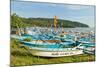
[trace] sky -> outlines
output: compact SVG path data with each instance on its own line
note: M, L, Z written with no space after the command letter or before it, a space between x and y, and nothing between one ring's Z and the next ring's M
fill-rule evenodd
M90 27L94 27L95 25L95 6L91 5L78 5L72 4L74 5L70 4L62 4L48 3L33 2L28 2L22 1L24 2L20 1L11 1L11 14L15 13L20 16L23 17L30 18L28 17L39 18L53 18L55 15L59 18L57 19L62 19L74 21L78 21L78 22L86 24L90 26Z

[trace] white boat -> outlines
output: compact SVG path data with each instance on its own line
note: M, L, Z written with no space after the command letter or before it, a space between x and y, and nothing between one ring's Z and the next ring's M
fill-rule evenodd
M80 45L77 46L72 48L46 48L38 47L34 47L26 45L23 45L29 47L29 50L31 53L32 54L35 56L49 57L57 57L70 56L76 55L83 54L83 50L77 49Z
M87 48L86 48L82 51L85 53L91 54L95 54L95 47L89 47Z
M68 51L69 50L65 51L54 51L56 52L52 51L51 52L49 51L39 51L35 50L37 51L32 54L36 56L51 57L56 57L69 56L81 54L83 54L83 51L81 50L74 50L70 51L72 50Z

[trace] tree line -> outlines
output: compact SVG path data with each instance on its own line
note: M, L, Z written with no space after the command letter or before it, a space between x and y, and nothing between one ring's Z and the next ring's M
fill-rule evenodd
M52 18L27 18L21 17L14 13L14 14L11 15L11 28L22 28L30 26L29 27L35 26L46 27L50 27L52 24L52 28L54 26L53 23L54 23L54 19ZM57 25L58 23L58 26L63 26L65 28L70 28L83 27L90 27L88 25L75 21L66 20L60 19L56 20L58 21Z

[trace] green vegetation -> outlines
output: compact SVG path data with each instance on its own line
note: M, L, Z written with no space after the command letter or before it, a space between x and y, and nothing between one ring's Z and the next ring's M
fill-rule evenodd
M64 37L64 35L60 35L60 37Z
M32 41L32 40L31 36L30 38L27 38L22 41L27 41L28 42Z
M86 54L73 56L69 56L56 58L50 58L42 57L38 57L34 56L27 50L28 49L30 49L27 47L23 48L20 46L24 46L22 44L21 45L19 41L15 39L11 39L11 66L15 66L13 67L17 66L24 65L35 65L39 64L37 65L42 64L50 64L65 63L71 63L75 62L73 63L78 62L84 62L95 61L95 56L94 55L90 55ZM16 47L13 47L14 46ZM26 48L28 48L26 49L25 48Z
M21 27L25 28L23 27L34 26L46 27L50 27L52 25L53 26L54 19L52 18L27 18L21 17L15 14L12 14L11 17L11 27L14 28L19 28L17 27L23 28ZM58 26L62 26L61 25L64 27L74 28L77 27L90 27L87 25L79 22L73 21L68 20L58 19ZM63 22L63 26L62 24Z
M52 64L61 63L65 63L80 62L93 61L95 60L95 56L94 55L82 54L84 55L70 56L65 57L53 58L39 57L33 56L28 50L30 49L27 47L23 46L23 44L21 44L19 40L15 39L11 39L11 66L27 65L31 65L44 64ZM51 26L52 23L53 25L53 18L27 18L19 17L18 15L14 14L12 15L11 16L11 28L15 28L18 29L19 32L21 32L21 29L19 28L24 28L30 26L28 27L32 26L36 26L34 25L42 27L47 27ZM77 22L66 20L58 19L58 24L61 25L60 23L63 22L63 27L89 27L88 25ZM32 41L32 40L31 38L28 38L24 39L24 41ZM42 46L37 46L40 47Z
M16 39L12 39L13 41L11 44L11 48L15 49L18 48L19 44L20 46L20 41Z
M15 14L11 15L11 28L24 28L29 25L25 23L24 23L22 18L17 15L14 13Z

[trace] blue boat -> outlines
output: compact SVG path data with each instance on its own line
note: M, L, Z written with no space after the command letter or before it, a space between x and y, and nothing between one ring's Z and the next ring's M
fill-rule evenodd
M91 41L95 40L95 37L91 34L83 33L87 35L83 37L80 36L83 35L79 32L64 32L62 28L62 33L61 31L57 31L56 23L54 21L54 25L55 27L53 31L51 27L51 30L48 30L48 28L37 27L33 28L35 27L31 28L27 28L27 32L29 33L25 34L21 35L23 36L11 35L11 38L14 38L20 40L20 41L23 45L24 46L30 47L29 48L33 55L38 56L51 57L55 57L70 56L74 55L83 54L85 52L90 51L91 53L92 49L91 51L90 48L95 46L95 43ZM30 38L33 40L29 41L24 40L28 38ZM54 20L56 21L56 15Z

